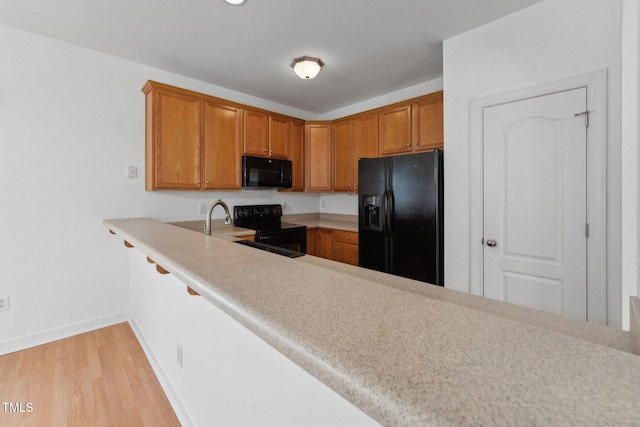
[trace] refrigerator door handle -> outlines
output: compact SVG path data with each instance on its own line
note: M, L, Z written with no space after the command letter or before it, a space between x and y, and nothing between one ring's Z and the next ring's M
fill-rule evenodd
M386 191L385 191L382 196L381 200L380 213L380 220L383 234L388 232L387 227L387 213L388 195Z
M386 201L385 202L385 225L387 234L392 232L392 219L393 215L392 214L394 210L394 197L393 192L385 192Z

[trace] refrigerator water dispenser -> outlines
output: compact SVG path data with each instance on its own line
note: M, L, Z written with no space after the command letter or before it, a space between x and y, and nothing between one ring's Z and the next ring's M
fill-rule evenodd
M377 195L363 195L364 215L363 227L366 229L382 231L381 212L381 205L380 207L381 196Z

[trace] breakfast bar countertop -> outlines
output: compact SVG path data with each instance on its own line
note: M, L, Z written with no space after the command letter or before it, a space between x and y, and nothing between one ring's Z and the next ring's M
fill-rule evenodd
M231 243L233 233L214 228L212 237L148 218L104 220L105 226L155 261L201 295L381 424L390 426L519 425L640 425L640 357L630 353L630 333L572 320L373 271L310 256L291 259Z

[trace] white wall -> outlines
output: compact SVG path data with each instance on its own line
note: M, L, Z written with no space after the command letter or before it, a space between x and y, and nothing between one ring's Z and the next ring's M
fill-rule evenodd
M621 84L624 89L621 95L621 175L622 213L621 217L622 235L622 254L621 261L623 327L627 329L626 319L630 317L626 314L629 306L629 296L639 294L638 265L639 261L638 242L638 192L640 188L638 184L638 141L640 121L638 117L640 113L639 104L639 78L638 69L640 38L639 26L640 20L640 9L638 5L638 0L623 0L622 27Z
M155 266L148 263L144 254L134 249L130 251L118 245L117 250L128 253L131 279L130 300L131 322L159 379L183 426L380 426L373 419L234 320L206 299L189 295L184 284L171 274L161 275L156 272ZM183 366L179 366L177 358L179 344L182 349Z
M144 192L144 96L140 90L147 80L155 80L308 120L318 120L326 118L240 93L4 26L0 26L0 148L0 192L3 203L0 212L0 296L10 296L10 310L0 312L0 354L70 335L122 320L128 308L126 271L117 266L126 265L121 251L114 251L105 243L109 236L101 223L104 218L145 216L168 221L196 219L199 205L221 197L229 205L263 203L285 203L284 214L318 212L357 214L356 195L279 193L274 190L231 192ZM338 117L441 89L441 78L327 114ZM128 165L138 166L138 179L126 179L126 169ZM214 218L222 218L222 210L214 212Z
M113 239L101 223L104 218L146 216L162 220L198 219L198 205L221 197L231 205L286 201L286 214L318 211L318 196L313 194L283 194L274 190L233 192L144 192L144 96L140 90L148 78L303 118L305 113L144 66L0 25L0 197L0 296L10 295L10 310L0 312L0 354L122 320L128 308L127 277L125 253L107 244ZM126 179L127 165L138 166L138 179ZM222 219L221 209L213 215Z
M317 117L315 120L333 120L373 109L385 106L423 95L442 90L443 86L443 78L438 78L423 83L373 98L342 108L340 108Z
M621 326L620 251L620 199L620 86L621 0L546 0L540 3L472 31L445 41L444 46L445 142L445 274L447 287L470 292L470 244L474 236L470 236L469 113L470 101L485 97L603 69L608 69L608 177L607 226L609 325Z

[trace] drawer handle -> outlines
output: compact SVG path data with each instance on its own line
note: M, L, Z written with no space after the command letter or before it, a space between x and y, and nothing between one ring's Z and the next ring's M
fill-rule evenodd
M348 236L347 235L346 240L350 240L350 236Z

